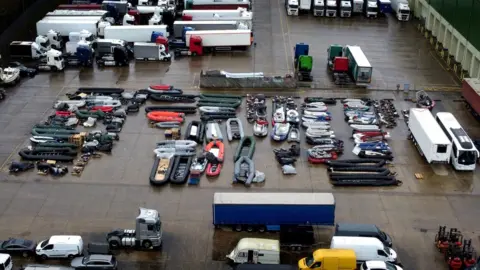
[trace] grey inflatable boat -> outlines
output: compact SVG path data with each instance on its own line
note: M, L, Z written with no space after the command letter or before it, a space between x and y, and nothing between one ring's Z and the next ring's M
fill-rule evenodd
M233 183L242 182L247 186L251 184L255 176L255 166L253 161L249 158L245 156L241 156L236 162L235 161Z

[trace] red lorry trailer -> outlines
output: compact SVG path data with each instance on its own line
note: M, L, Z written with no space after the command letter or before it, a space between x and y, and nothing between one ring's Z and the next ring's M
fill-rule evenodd
M480 121L480 79L472 78L465 78L463 82L463 85L462 94L465 99L468 108L474 117L479 121Z

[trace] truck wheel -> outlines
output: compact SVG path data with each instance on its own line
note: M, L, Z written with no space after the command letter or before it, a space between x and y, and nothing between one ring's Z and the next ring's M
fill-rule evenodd
M234 228L235 231L240 232L242 231L242 226L240 225L236 225Z
M115 249L120 247L120 243L116 240L113 240L109 241L109 244L110 248Z
M192 56L197 56L197 54L198 53L194 52L193 51Z
M48 258L48 256L44 254L43 255L42 254L40 258L42 259L40 260L47 260Z
M54 65L53 67L51 67L52 72L53 71L57 71L57 69Z
M265 226L259 226L258 229L258 231L262 233L266 231L266 230Z
M146 249L150 249L152 247L152 243L149 241L147 240L143 242L143 247Z
M253 226L247 226L247 231L249 232L253 232L254 230Z

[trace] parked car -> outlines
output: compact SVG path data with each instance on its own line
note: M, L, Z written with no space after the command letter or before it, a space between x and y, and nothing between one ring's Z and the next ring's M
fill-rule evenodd
M117 261L115 257L111 255L106 255L92 254L94 255L89 255L82 257L78 257L72 260L71 265L72 268L85 270L83 269L108 270L117 270Z
M361 266L360 270L404 270L401 267L389 262L379 261L365 261Z
M27 257L31 256L35 254L35 251L36 243L32 241L23 239L11 238L10 239L2 241L0 241L0 253L7 253L11 255L22 255L23 257Z
M20 70L20 76L23 77L33 77L38 73L38 69L36 68L31 68L24 65L19 62L10 62L8 66L10 67L17 68Z

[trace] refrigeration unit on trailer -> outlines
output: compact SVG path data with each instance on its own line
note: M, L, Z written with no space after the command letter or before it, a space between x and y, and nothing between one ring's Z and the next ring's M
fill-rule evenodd
M378 7L377 0L366 0L364 6L364 15L368 18L377 18L378 16Z
M283 226L321 225L332 226L335 221L335 200L332 193L215 193L213 204L213 223L216 228L231 228L237 231L252 231L256 230L261 232L268 231L280 231Z
M253 41L252 30L208 30L206 31L186 31L185 37L186 47L192 47L191 41L193 37L200 38L201 45L204 49L211 50L244 50L251 46Z
M347 46L343 49L345 50L344 54L348 59L348 69L350 74L355 82L357 86L368 86L371 82L373 69L370 63L365 55L359 46Z
M183 34L184 27L190 27L198 31L209 30L235 30L241 28L242 24L237 23L237 21L175 21L173 25L174 34L175 38L182 38ZM246 25L243 25L244 30L248 29Z
M364 0L353 0L352 3L352 5L353 13L358 14L364 13L363 12Z
M430 110L421 108L411 108L409 112L408 127L411 133L410 137L421 155L425 158L428 163L449 163L452 148L452 144L440 127L433 116Z
M124 25L120 26L109 26L105 28L105 39L121 39L131 43L134 42L151 42L152 33L155 32L162 33L163 37L168 37L167 26L165 25Z
M185 6L186 8L187 9L201 10L224 9L230 9L228 10L242 8L250 9L250 1L248 0L185 0L186 4Z
M286 12L288 16L298 16L299 14L299 4L298 0L285 0L285 4Z
M452 149L450 162L455 169L461 171L475 171L476 163L479 157L479 153L470 137L468 135L454 116L453 114L446 112L438 112L436 115L436 120L438 124L452 144Z
M312 1L310 0L299 0L299 12L307 13L310 12L311 8Z
M327 0L326 3L326 9L325 16L328 17L336 17L337 15L337 1L335 0Z
M53 20L47 19L45 20L41 20L37 22L36 27L38 35L46 35L50 30L54 30L64 37L68 37L70 32L79 32L83 30L88 31L97 36L102 36L105 27L109 26L111 23L101 21L101 22L93 20Z
M391 5L392 11L395 15L398 20L401 21L408 21L410 18L410 13L411 13L409 5L408 0L391 0Z
M325 12L325 1L323 0L314 0L313 7L313 15L316 16L324 16Z

